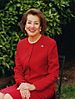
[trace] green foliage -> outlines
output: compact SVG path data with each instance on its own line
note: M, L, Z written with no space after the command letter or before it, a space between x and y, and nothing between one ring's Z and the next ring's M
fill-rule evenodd
M66 86L62 89L61 98L62 99L75 99L75 84L73 84L71 85Z
M61 24L66 25L64 24L70 23L72 18L75 17L72 12L70 8L72 6L69 6L73 3L72 2L71 0L55 0L55 4L59 7L57 8L60 9L59 14L60 12Z
M63 24L68 21L66 21L67 18L67 20L71 18L70 15L72 15L70 10L69 7L69 0L65 1L67 0L62 0L60 1L62 2L58 2L61 0L51 0L52 1L48 0L7 0L8 2L3 5L4 8L0 10L0 21L1 19L0 24L0 66L3 66L0 69L1 70L2 70L6 67L8 68L12 68L14 65L14 60L16 45L19 40L23 37L25 36L25 34L21 32L20 27L19 29L18 23L21 19L23 13L24 13L30 8L35 8L39 9L43 12L46 17L48 24L48 28L46 32L44 33L47 35L53 37L56 35L60 35L62 31L61 30L61 18L63 18L64 17L65 19L63 20ZM66 8L66 12L64 12L65 6ZM59 12L63 11L62 12L62 13ZM1 2L0 4L1 6ZM62 15L62 17L60 16Z

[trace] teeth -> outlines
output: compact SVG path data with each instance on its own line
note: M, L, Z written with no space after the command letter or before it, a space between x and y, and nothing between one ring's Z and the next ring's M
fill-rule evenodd
M35 31L31 30L29 30L33 32Z
M35 30L33 29L29 29L30 32L35 32Z

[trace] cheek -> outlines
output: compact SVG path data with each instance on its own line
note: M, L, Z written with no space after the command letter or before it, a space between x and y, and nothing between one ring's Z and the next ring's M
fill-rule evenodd
M27 24L27 22L25 26L27 29L27 27L31 27L31 24Z
M40 29L40 25L36 25L34 26L38 29Z
M40 27L37 27L37 30L40 31Z
M27 23L25 26L26 28L30 26L28 25Z
M26 23L25 28L26 33L29 27Z

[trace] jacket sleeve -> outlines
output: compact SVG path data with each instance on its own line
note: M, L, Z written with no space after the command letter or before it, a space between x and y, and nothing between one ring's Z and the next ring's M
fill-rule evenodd
M55 83L58 77L59 72L59 68L58 55L56 42L54 40L54 43L47 49L49 49L48 52L48 75L39 80L34 82L33 84L36 86L36 90L42 90L48 87L49 86L50 86Z
M18 85L23 82L25 82L24 76L23 73L24 75L22 65L20 61L20 47L18 42L16 51L15 62L14 73L15 73L14 77L17 85Z

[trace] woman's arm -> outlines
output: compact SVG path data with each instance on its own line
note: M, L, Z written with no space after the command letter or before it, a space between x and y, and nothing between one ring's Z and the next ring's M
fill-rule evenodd
M15 65L14 69L15 77L14 75L15 80L18 85L22 83L22 82L26 82L25 81L23 73L23 69L20 61L20 55L19 57L20 51L20 44L18 43L16 51L15 61Z
M36 80L33 84L36 86L36 90L42 90L55 83L58 77L59 72L59 68L58 55L56 42L54 41L52 45L47 49L49 49L48 52L48 75L47 75L41 79L37 81Z

